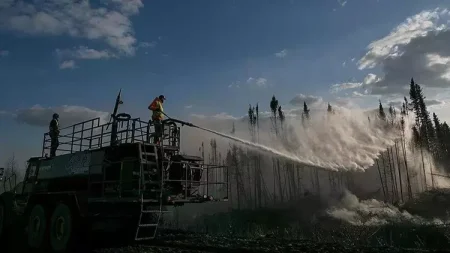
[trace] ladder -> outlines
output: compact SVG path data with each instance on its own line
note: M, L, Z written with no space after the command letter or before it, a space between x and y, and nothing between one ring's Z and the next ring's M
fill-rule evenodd
M163 211L163 198L164 176L164 170L159 168L157 148L155 145L152 145L152 151L147 151L146 143L142 143L139 147L139 151L141 158L140 172L141 176L139 183L140 190L143 189L140 193L140 214L137 228L135 236L135 241L149 240L156 238L157 231L162 215L165 211ZM156 201L154 198L148 199L144 198L144 193L148 191L158 193ZM158 182L155 182L152 178L155 174L157 175L160 171L160 178ZM154 157L154 160L148 160L148 157ZM146 209L146 207L154 207L154 209ZM159 205L152 205L152 203L157 204ZM157 169L155 173L154 169ZM146 205L147 202L150 205ZM146 188L149 186L150 189Z

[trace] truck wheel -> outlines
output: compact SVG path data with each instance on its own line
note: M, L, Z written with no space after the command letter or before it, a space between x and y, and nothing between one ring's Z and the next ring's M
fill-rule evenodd
M47 217L46 212L43 206L38 204L34 206L30 213L29 217L28 226L28 243L29 247L34 249L41 248L43 244L47 228Z
M51 247L54 252L65 252L68 247L72 234L72 214L70 209L67 205L60 203L54 210L50 222L50 243Z

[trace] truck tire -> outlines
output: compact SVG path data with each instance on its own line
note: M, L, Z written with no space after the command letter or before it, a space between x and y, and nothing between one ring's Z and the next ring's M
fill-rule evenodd
M32 208L29 216L28 225L28 246L33 249L38 249L42 248L44 243L47 230L47 214L45 209L42 205L38 204Z
M55 208L51 217L50 222L50 234L49 232L50 240L50 245L53 252L66 252L67 249L69 249L69 244L73 235L73 216L70 207L65 204L59 203Z

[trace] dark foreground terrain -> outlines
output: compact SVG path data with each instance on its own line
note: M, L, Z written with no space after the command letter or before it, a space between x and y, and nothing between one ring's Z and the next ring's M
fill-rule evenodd
M296 238L299 234L293 235L291 231L284 230L278 234L274 233L247 237L239 237L232 235L210 235L206 234L172 230L162 231L157 240L141 244L121 242L117 235L107 235L88 243L80 243L74 246L74 252L115 253L192 252L225 252L229 253L236 252L328 252L372 252L376 253L391 252L450 252L448 236L442 232L437 232L436 228L407 228L390 228L356 228L352 231L348 230L343 231L318 229L316 232L312 233L310 238ZM2 242L2 252L9 253L19 253L32 252L25 248L26 238L17 235L6 242Z
M347 222L319 214L323 209L318 202L306 200L297 206L273 209L268 208L255 210L234 210L230 212L199 216L188 225L185 221L175 220L163 222L166 229L160 229L160 235L153 241L139 244L123 241L124 234L114 234L84 238L73 246L74 252L93 253L117 253L186 252L224 252L228 253L237 252L331 252L335 253L344 252L450 252L450 226L442 224L438 225L422 224L404 221L376 226L351 225ZM419 201L415 201L404 206L404 210L410 213L431 219L438 218L445 222L449 220L448 208L450 204L450 193L430 192L419 197ZM0 244L0 253L19 253L32 252L26 249L26 238L23 231L12 231ZM372 219L377 216L372 215L366 219Z

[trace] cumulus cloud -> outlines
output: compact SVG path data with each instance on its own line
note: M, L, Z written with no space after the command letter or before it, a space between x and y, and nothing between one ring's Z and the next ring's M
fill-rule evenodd
M48 126L49 122L52 118L53 113L58 113L60 116L60 125L63 127L72 125L87 120L96 118L100 118L101 123L107 122L110 114L107 112L97 111L86 107L80 106L67 105L56 107L51 107L45 108L39 105L36 105L32 107L27 109L20 109L15 113L16 119L19 122L24 123L35 126Z
M185 107L186 109L190 109L194 106L192 105L186 105Z
M4 57L8 56L10 52L6 50L0 50L0 57Z
M284 49L279 52L275 53L275 56L279 58L283 58L286 57L288 52L287 53L287 49Z
M138 13L139 12L139 8L142 8L144 5L142 1L143 0L110 0L112 3L119 7L122 12L129 15L133 15Z
M76 68L76 64L75 63L73 60L66 60L68 61L63 61L59 66L60 69L72 69Z
M80 46L80 47L72 49L64 49L66 50L57 49L55 50L57 55L60 57L71 58L88 60L99 59L107 59L112 57L116 57L116 56L107 50L102 50L100 51L83 46Z
M296 106L303 106L304 101L305 102L309 105L312 105L317 103L322 102L322 98L320 97L310 95L298 94L292 100L291 98L290 104Z
M446 25L441 22L443 18L448 18L449 13L447 9L443 9L436 8L438 9L423 11L409 18L392 30L390 34L383 38L373 42L368 47L368 51L363 58L360 59L358 63L360 69L371 68L375 67L378 64L383 62L387 57L396 57L402 55L401 51L401 46L408 45L413 39L428 36L430 31L439 31L445 29Z
M410 77L413 77L416 82L425 87L432 88L450 88L450 80L450 44L446 42L450 40L450 31L447 26L450 22L450 13L448 9L438 9L423 11L406 19L407 20L396 27L385 37L371 43L368 47L368 51L358 62L359 69L363 70L380 66L382 72L380 75L368 74L363 81L353 83L353 85L343 84L337 84L332 86L332 91L336 92L345 89L361 89L361 91L355 91L362 94L381 95L393 98L397 96L403 97L408 94Z
M247 83L254 86L259 87L261 88L266 87L269 85L267 79L261 77L257 78L251 77L247 79Z
M126 55L134 55L136 40L130 16L137 14L139 10L143 5L142 0L106 0L100 1L99 6L93 7L88 0L77 1L67 0L48 0L46 1L35 1L31 3L23 1L4 1L0 7L0 29L15 31L31 35L65 35L93 40L99 40L103 41L117 51Z

